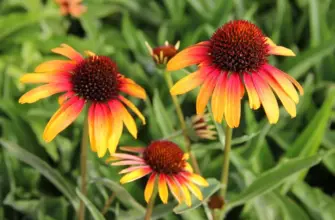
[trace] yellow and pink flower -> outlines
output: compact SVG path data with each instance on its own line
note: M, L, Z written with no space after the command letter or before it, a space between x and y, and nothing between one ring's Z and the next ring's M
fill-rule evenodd
M36 67L34 73L25 74L21 78L22 83L44 84L27 92L19 99L19 103L32 103L58 93L64 93L59 98L60 109L52 116L44 131L43 137L46 142L52 141L58 134L72 123L79 115L86 105L88 105L88 124L89 136L92 150L97 153L99 157L104 156L108 149L112 155L115 151L123 130L123 123L129 131L136 139L137 135L137 129L135 121L128 111L125 106L129 107L142 121L145 125L145 118L134 104L122 95L121 92L138 98L145 99L146 94L143 88L138 85L132 80L123 76L118 70L115 62L105 56L99 56L90 51L86 51L88 57L84 58L81 54L66 44L62 44L61 46L52 50L53 52L69 58L69 60L55 60L44 62Z
M120 171L120 174L125 174L120 181L122 184L131 182L147 175L150 175L145 188L144 196L146 201L149 202L153 192L157 178L158 184L158 192L162 202L166 204L168 201L168 188L179 203L184 202L189 206L191 206L191 198L190 191L200 200L204 199L202 193L197 185L204 186L208 186L207 180L198 175L193 173L191 165L186 161L189 156L182 151L175 143L161 140L163 141L153 141L148 147L121 147L120 149L128 152L139 153L140 155L136 156L132 154L118 153L114 154L108 161L108 162L112 161L111 166L131 166Z
M296 105L300 99L296 89L303 95L303 88L294 78L269 64L267 59L269 55L295 56L292 50L277 45L270 39L264 36L261 30L255 25L247 21L241 20L229 22L217 30L208 41L204 41L189 47L180 52L171 59L166 66L169 71L181 69L194 64L198 64L198 70L190 74L176 83L171 90L172 95L176 95L185 93L201 85L200 91L196 103L196 108L197 114L203 114L206 106L211 97L211 105L214 118L217 122L221 122L224 117L229 127L238 127L240 122L241 108L241 100L244 96L245 88L249 98L249 106L253 109L257 109L262 105L270 123L273 124L277 122L279 118L279 107L274 93L278 96L287 112L294 118L296 115Z

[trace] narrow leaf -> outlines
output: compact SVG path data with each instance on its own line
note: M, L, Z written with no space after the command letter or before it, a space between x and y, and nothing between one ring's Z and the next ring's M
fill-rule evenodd
M95 206L86 196L82 194L78 188L76 188L76 193L83 202L90 212L94 220L105 220L104 216L103 216Z

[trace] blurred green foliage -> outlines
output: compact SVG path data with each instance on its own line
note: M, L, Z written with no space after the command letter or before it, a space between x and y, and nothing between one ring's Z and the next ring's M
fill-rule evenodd
M335 220L334 180L335 172L335 112L334 108L335 90L335 1L327 0L147 0L83 0L89 10L78 19L60 16L57 4L51 0L1 0L0 5L0 131L1 138L0 159L0 219L74 219L79 200L83 199L92 215L87 214L87 220L104 218L98 213L114 190L116 198L105 217L109 219L142 219L145 206L143 191L145 180L120 186L117 170L106 165L103 159L98 159L95 154L89 154L89 191L86 198L77 190L79 179L79 147L83 121L83 115L52 142L47 145L42 138L42 132L48 120L58 107L55 97L46 99L30 105L19 105L17 99L31 87L19 84L19 78L24 73L31 72L38 63L56 57L49 51L62 43L67 43L79 51L90 50L110 57L117 62L120 71L144 87L150 97L145 103L134 100L144 113L148 122L145 127L138 124L140 131L138 140L134 140L127 132L123 134L120 145L144 146L153 140L168 136L178 130L177 118L161 71L156 68L144 45L145 40L155 47L167 40L172 43L181 40L181 48L209 38L216 28L233 19L246 19L255 23L276 43L293 49L298 56L291 58L270 57L270 62L287 72L302 83L305 93L298 105L297 117L292 120L284 110L277 125L269 125L262 110L252 111L246 105L243 109L242 124L234 133L231 171L227 197L228 219L258 219L262 220L293 219L314 219ZM204 176L219 179L222 161L222 142L224 138L221 133L217 141L195 143L193 148ZM196 204L189 210L184 207L176 207L172 200L167 206L156 203L153 219L205 219L209 211ZM180 98L186 116L194 115L196 90ZM173 73L174 81L186 75L183 70ZM182 138L178 137L173 140L183 146ZM216 191L209 192L208 197Z

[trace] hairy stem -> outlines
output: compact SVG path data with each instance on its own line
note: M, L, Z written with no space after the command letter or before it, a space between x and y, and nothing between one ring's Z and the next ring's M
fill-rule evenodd
M221 176L221 182L223 186L221 190L221 195L225 200L225 197L228 185L228 181L229 167L230 159L229 155L231 150L232 130L233 129L228 126L226 126L225 133L225 143L224 154L222 171Z
M176 109L176 111L183 133L185 144L187 151L190 156L191 162L194 169L197 174L200 174L200 171L199 166L196 159L192 153L191 150L191 142L187 134L187 129L185 119L180 105L178 100L176 96L172 95L171 96L172 100L174 105ZM164 74L165 79L167 83L169 90L171 89L173 85L173 81L171 77L171 74L167 71L165 71Z
M85 114L86 116L84 122L83 132L82 137L81 145L80 158L80 163L81 181L81 192L85 197L87 194L87 160L88 142L88 118L87 114ZM79 220L84 220L85 218L85 205L83 201L81 200L78 214Z

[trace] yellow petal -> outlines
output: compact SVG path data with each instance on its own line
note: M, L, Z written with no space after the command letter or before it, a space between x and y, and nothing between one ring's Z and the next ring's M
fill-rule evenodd
M124 123L131 135L135 138L137 138L137 127L135 122L133 118L129 113L127 109L120 103L119 102L120 114L122 115L122 119Z
M119 94L118 98L133 111L142 121L142 124L146 124L145 119L144 117L135 105L130 101L124 97L120 95Z
M85 102L83 99L79 99L78 97L74 97L69 100L69 101L62 105L58 111L54 114L48 123L44 131L43 137L46 142L49 142L55 138L55 136L71 124L78 116L82 110L84 106Z
M161 199L164 204L167 204L168 200L168 190L165 177L165 174L160 174L159 176L158 187L159 195Z
M149 201L152 195L155 183L156 175L155 173L152 173L148 180L146 185L144 194L145 196L145 200L148 204L149 202Z
M129 173L125 175L120 179L120 183L123 184L130 182L131 182L140 178L148 174L153 171L149 168L141 168L143 169L139 169Z
M71 85L68 83L58 83L54 84L46 84L33 89L24 94L19 100L19 103L23 104L26 103L32 103L44 98L48 97L57 93L63 92L71 89Z
M192 73L188 75L180 80L171 88L170 92L172 95L176 95L183 94L199 86L204 81L204 77L201 76L205 75L200 70L197 71Z
M213 80L217 77L216 73L215 75L213 74L212 76L207 79L206 80L202 86L197 97L196 104L196 110L197 114L203 114L205 110L207 104L213 92L215 84L215 80Z
M213 93L211 103L214 120L218 122L219 123L221 123L222 120L224 115L224 105L225 95L226 81L227 73L220 73L219 77L217 80L217 82Z

